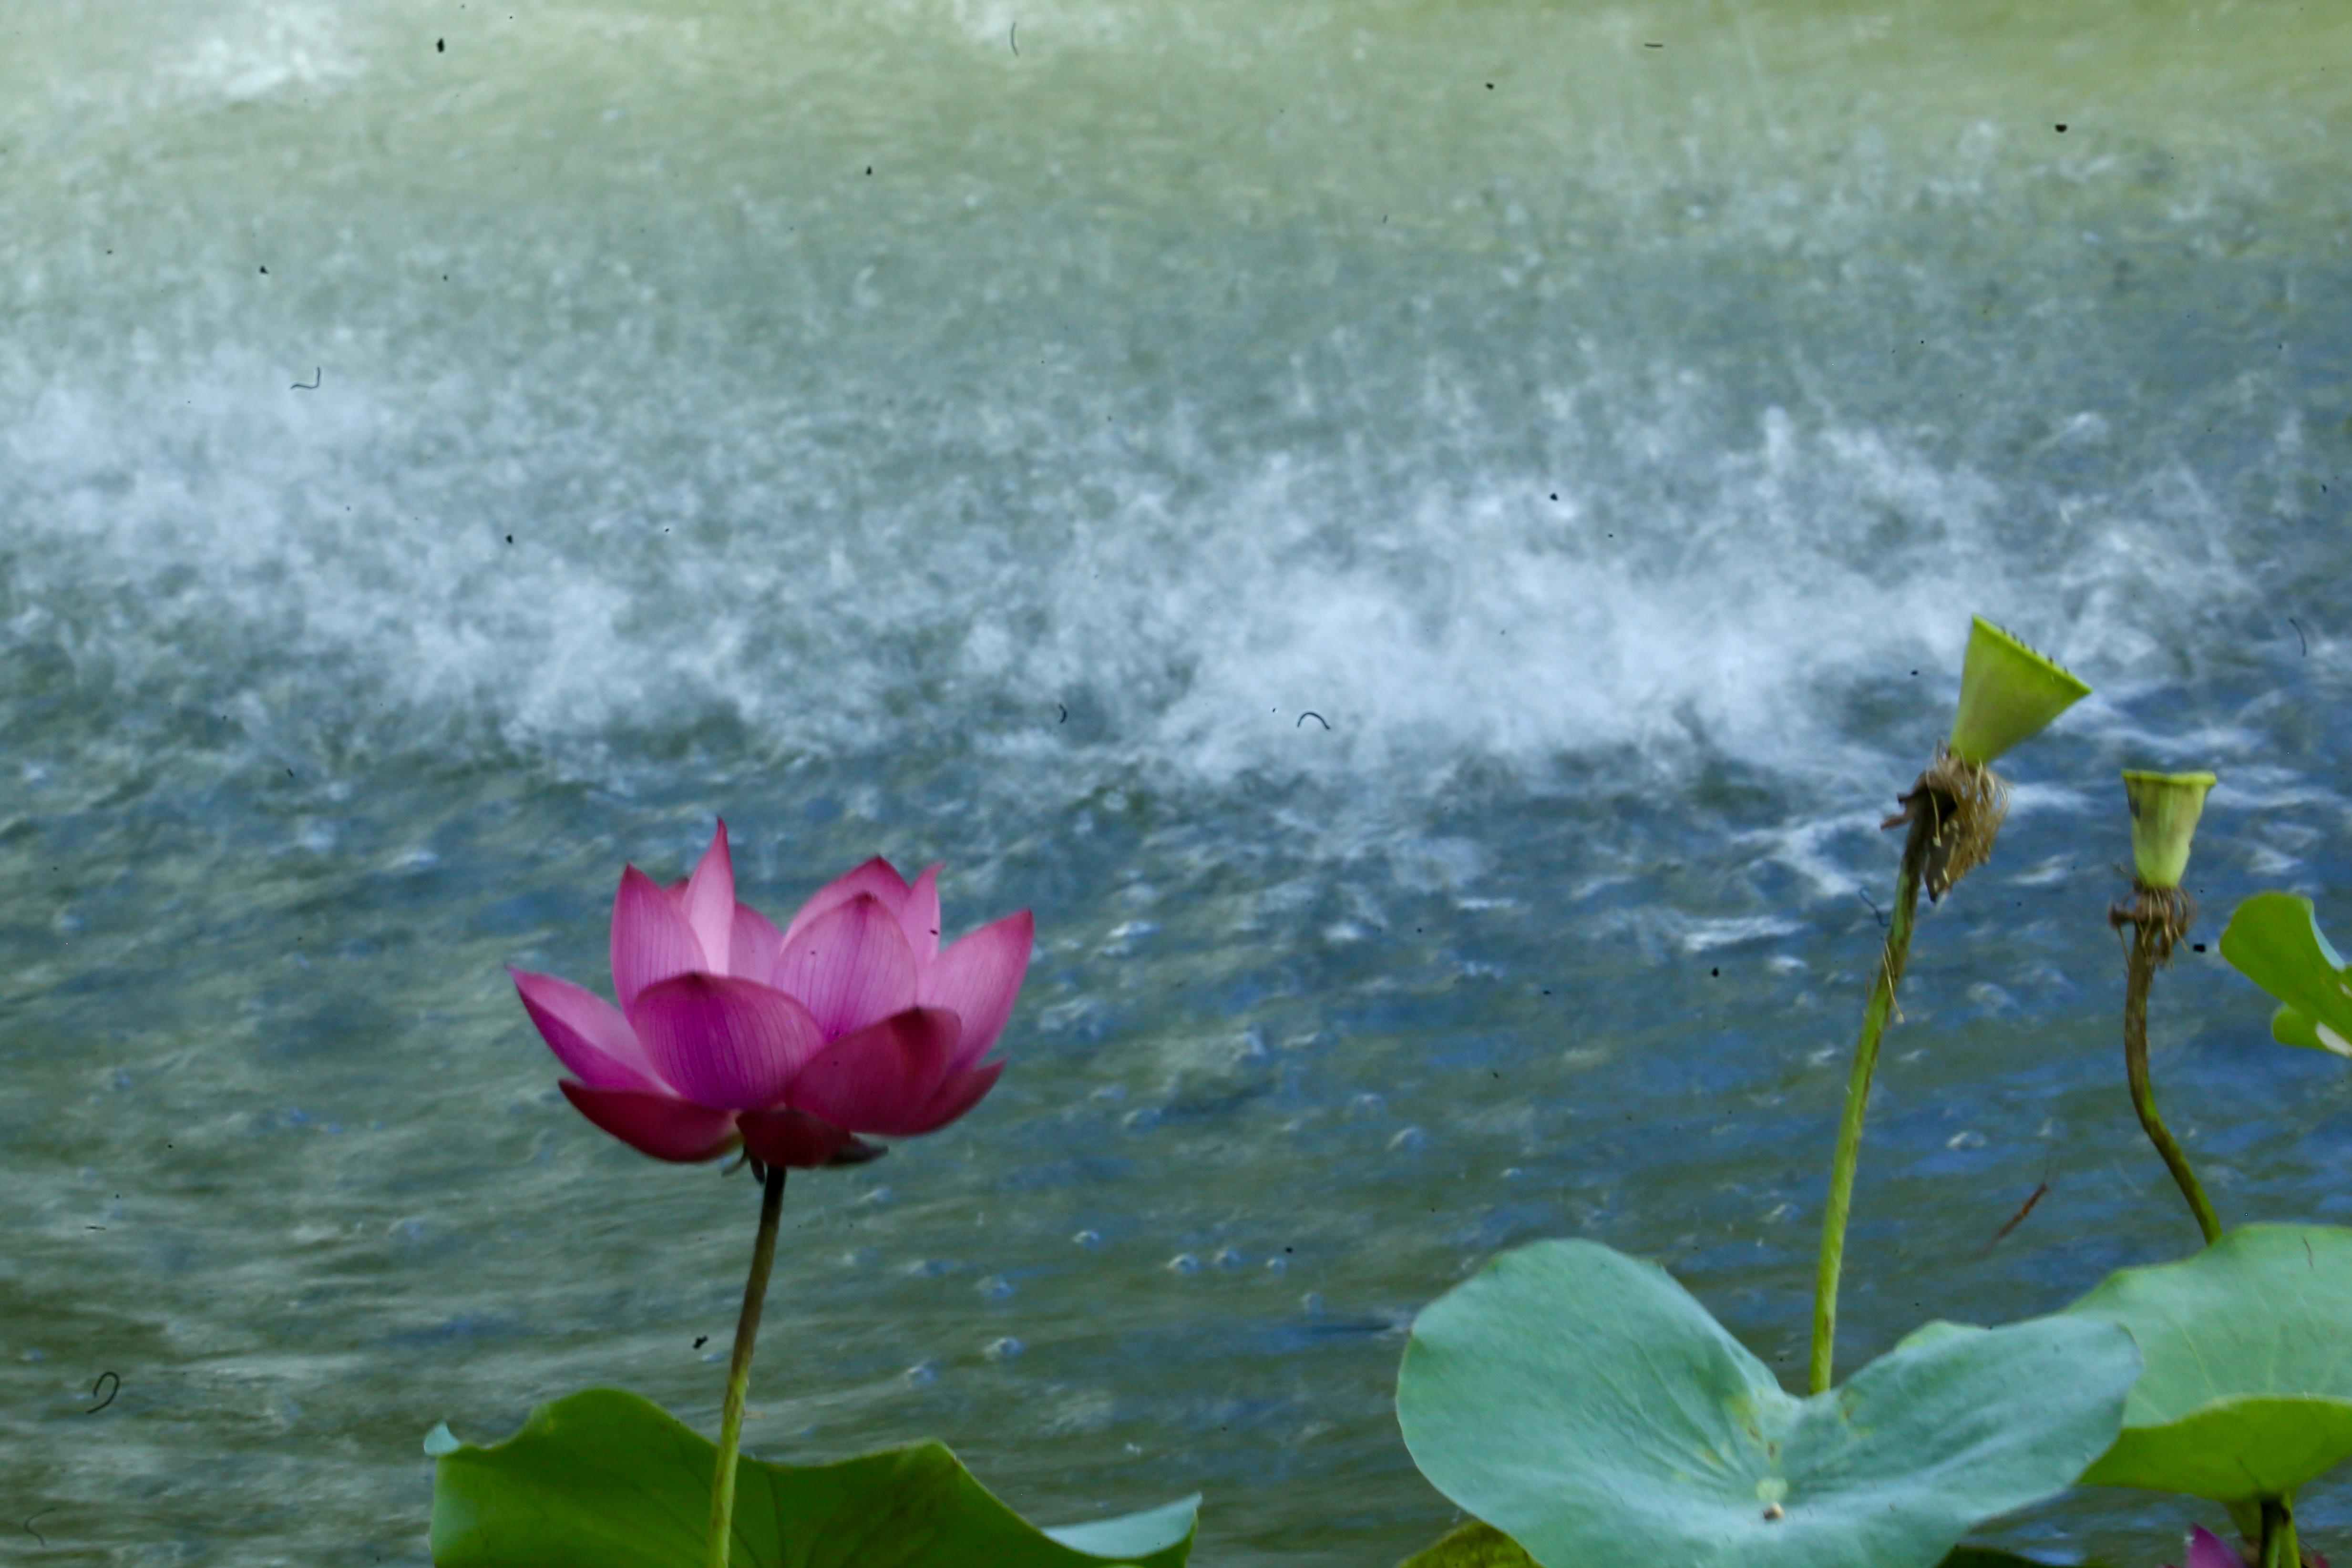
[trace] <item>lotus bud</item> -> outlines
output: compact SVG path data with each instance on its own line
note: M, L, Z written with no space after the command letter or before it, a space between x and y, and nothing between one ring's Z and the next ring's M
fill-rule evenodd
M2217 781L2210 771L2170 775L2125 769L2123 773L2131 816L2135 868L2139 883L2153 889L2178 888L2190 853L2191 842L2207 792Z
M2058 715L2091 692L2086 683L1979 616L1974 620L1965 658L1960 698L1948 749L1969 763L1984 766L2048 726Z

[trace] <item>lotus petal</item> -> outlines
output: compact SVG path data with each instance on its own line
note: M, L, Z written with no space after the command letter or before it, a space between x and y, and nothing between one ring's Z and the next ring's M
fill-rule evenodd
M894 915L903 904L908 891L908 883L885 857L876 856L822 887L801 906L784 930L788 939L831 911L864 894L878 898Z
M922 870L898 912L900 926L917 959L919 969L933 962L939 951L941 923L937 882L940 865L936 863Z
M664 1093L592 1087L566 1080L559 1085L567 1098L591 1123L646 1155L674 1163L696 1163L718 1156L734 1148L739 1141L732 1113L699 1106Z
M847 1035L827 1046L793 1079L789 1103L854 1133L901 1137L929 1129L919 1124L924 1110L948 1073L961 1031L957 1015L944 1009L909 1009Z
M1024 979L1033 948L1034 918L1025 909L980 927L949 946L920 975L914 998L919 1006L945 1008L956 1012L962 1020L961 1037L952 1071L966 1069L986 1053L1003 1032Z
M701 946L705 961L699 967L715 974L732 974L730 957L736 900L730 852L723 818L718 823L711 841L689 880L680 905Z
M851 1134L805 1112L786 1108L745 1113L737 1119L747 1149L766 1165L789 1168L813 1168L828 1164L836 1153L856 1141Z
M750 906L740 902L735 905L730 940L729 974L767 984L772 979L776 959L781 952L782 935L770 920Z
M781 1103L794 1077L824 1043L815 1021L795 998L753 981L698 973L679 976L646 988L629 1011L629 1019L663 1080L686 1099L714 1109L751 1110Z
M509 972L534 1024L564 1066L590 1088L664 1092L663 1086L641 1043L620 1011L590 991L554 977L509 968Z
M1005 1062L1001 1058L963 1070L952 1071L934 1093L906 1136L928 1133L959 1119L990 1092L1004 1070Z
M916 1005L916 964L894 913L874 895L860 894L805 925L788 930L774 974L775 987L799 998L813 1016L828 1041Z
M2215 1534L2200 1525L2192 1529L2188 1557L2188 1568L2245 1568L2239 1552Z
M632 864L625 869L614 903L610 946L614 988L623 1012L630 1011L645 988L675 976L705 968L705 960L700 943L677 900Z

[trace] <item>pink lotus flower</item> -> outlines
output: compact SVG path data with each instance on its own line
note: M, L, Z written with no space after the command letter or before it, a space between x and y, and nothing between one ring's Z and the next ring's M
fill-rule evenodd
M883 857L871 860L818 890L782 930L737 899L724 821L691 877L665 889L629 865L615 899L610 948L618 1009L586 989L549 976L510 970L530 1019L573 1079L560 1088L589 1121L648 1155L678 1163L708 1160L742 1146L767 1166L809 1167L879 1154L856 1135L909 1136L930 1132L963 1115L996 1083L1004 1061L982 1059L1005 1026L1029 963L1034 921L1026 910L986 925L940 950L937 865L924 870L911 886Z
M2189 1539L2188 1557L2189 1568L2246 1568L2241 1555L2220 1538L2201 1526L2194 1526Z

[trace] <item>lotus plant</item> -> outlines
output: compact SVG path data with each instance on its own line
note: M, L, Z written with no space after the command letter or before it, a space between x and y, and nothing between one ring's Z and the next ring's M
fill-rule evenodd
M776 1242L786 1170L863 1161L884 1152L867 1140L931 1133L968 1113L997 1082L1004 1061L987 1056L1007 1022L1030 958L1034 922L1025 909L986 925L943 948L936 864L909 882L877 856L820 888L782 929L738 898L723 820L692 875L665 887L629 865L615 897L609 947L616 1007L581 987L550 976L514 970L513 979L532 1020L570 1076L559 1087L588 1121L647 1155L678 1164L707 1161L740 1148L763 1186L761 1220L730 1365L711 1505L709 1568L726 1568L749 1364Z
M1990 765L2011 748L2035 735L2091 690L2085 683L2004 631L1977 617L1965 653L1960 697L1950 736L1898 803L1902 809L1881 827L1907 829L1880 965L1873 983L1848 1085L1823 1219L1809 1366L1809 1390L1816 1395L1830 1388L1843 1254L1866 1106L1879 1048L1907 959L1919 894L1924 888L1932 903L1988 856L2007 810L2007 787Z
M2147 1028L2147 1003L2156 970L2166 966L2197 915L2195 902L2180 884L2205 798L2217 780L2210 772L2168 775L2126 769L2123 775L2131 818L2135 868L2131 897L2110 907L2108 919L2114 928L2132 927L2134 935L2128 960L2124 1030L2127 1080L2134 1106L2144 1130L2179 1187L2208 1246L2222 1233L2219 1218L2182 1148L2159 1115L2150 1077Z

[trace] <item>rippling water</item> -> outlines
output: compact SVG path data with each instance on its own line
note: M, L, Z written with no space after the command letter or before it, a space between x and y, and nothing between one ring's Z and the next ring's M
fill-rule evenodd
M756 1202L745 1179L645 1162L575 1116L502 974L510 962L604 985L604 918L622 861L680 875L723 811L747 896L776 912L866 854L945 861L950 932L1028 904L1040 938L1002 1088L950 1132L794 1185L747 1438L765 1457L815 1458L935 1434L1017 1507L1051 1523L1204 1490L1203 1564L1386 1564L1452 1519L1404 1456L1388 1401L1409 1314L1500 1246L1577 1234L1663 1259L1759 1352L1795 1371L1837 1098L1895 852L1874 824L1946 726L1969 612L2003 619L2100 688L2011 768L2021 789L1999 857L1927 921L1874 1109L1845 1300L1847 1365L1931 1315L2021 1316L2194 1236L2129 1115L2116 1057L2122 961L2101 916L2126 852L2118 766L2218 770L2192 879L2211 932L2247 892L2294 887L2347 930L2346 493L2352 481L2352 22L2315 5L1352 5L1018 0L858 5L16 3L0 17L0 1451L40 1562L421 1563L433 1423L488 1439L569 1388L620 1383L711 1429ZM2352 1220L2352 1091L2342 1063L2270 1046L2265 1004L2210 956L2187 957L2158 993L2158 1081L2226 1218ZM2099 1492L2006 1523L2000 1540L2157 1562L2191 1516L2170 1500ZM2321 1544L2352 1520L2341 1484L2305 1503ZM2052 1193L1996 1251L1984 1243L2047 1172Z

